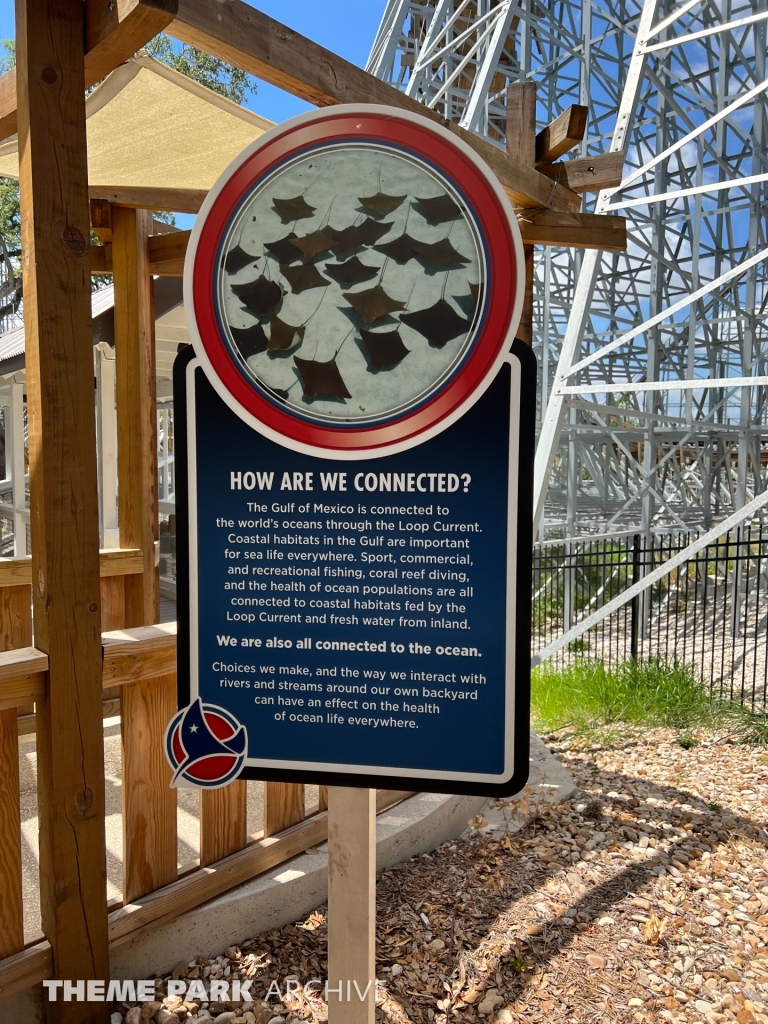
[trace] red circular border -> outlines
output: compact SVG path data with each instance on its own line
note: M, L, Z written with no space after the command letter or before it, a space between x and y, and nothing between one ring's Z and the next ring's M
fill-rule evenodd
M351 451L391 446L428 430L454 412L484 380L505 343L515 303L515 289L518 268L514 240L508 226L508 212L501 207L499 197L481 169L449 139L413 121L374 113L357 114L343 112L296 126L256 149L236 170L217 195L202 226L194 258L193 279L194 314L199 335L215 373L228 392L246 410L266 426L288 438L313 447ZM334 427L308 422L273 404L246 381L235 364L219 329L214 298L220 239L244 197L274 167L307 147L346 140L353 142L361 139L384 142L412 152L435 166L466 195L487 244L489 291L486 321L464 366L443 389L419 408L385 424L355 427Z

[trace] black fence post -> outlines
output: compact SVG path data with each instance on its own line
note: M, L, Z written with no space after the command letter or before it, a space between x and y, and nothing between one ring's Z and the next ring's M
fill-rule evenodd
M640 595L635 595L632 600L631 619L631 641L630 652L632 660L636 662L638 655L639 632L640 626ZM633 537L632 560L632 586L640 580L640 553L641 535L636 533Z

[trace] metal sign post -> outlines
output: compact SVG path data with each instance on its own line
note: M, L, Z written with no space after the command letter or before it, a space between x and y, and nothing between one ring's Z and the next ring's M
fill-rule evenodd
M338 106L278 125L238 157L210 192L190 240L185 271L185 309L194 346L181 352L175 365L179 710L165 736L175 784L214 788L239 778L329 786L329 992L332 1021L372 1020L374 992L375 787L497 795L517 793L527 781L532 470L536 379L532 351L514 338L523 298L523 251L514 213L493 175L469 148L440 126L416 116L377 106Z

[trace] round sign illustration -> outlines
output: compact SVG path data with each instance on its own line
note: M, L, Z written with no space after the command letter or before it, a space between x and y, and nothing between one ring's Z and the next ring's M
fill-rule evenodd
M218 393L242 418L274 440L311 453L356 459L402 449L447 427L484 391L509 349L520 316L524 277L521 239L512 208L494 176L466 144L425 118L378 106L340 106L293 119L270 130L233 162L209 193L191 237L185 269L185 308L197 355Z

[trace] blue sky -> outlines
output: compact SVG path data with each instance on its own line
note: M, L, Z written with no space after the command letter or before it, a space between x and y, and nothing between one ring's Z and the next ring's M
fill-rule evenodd
M386 0L319 0L259 0L251 5L356 64L363 65L367 58ZM271 120L280 121L311 108L307 103L260 81L257 95L249 98L245 104ZM14 19L14 5L12 0L0 0L0 38L11 38L15 36Z

